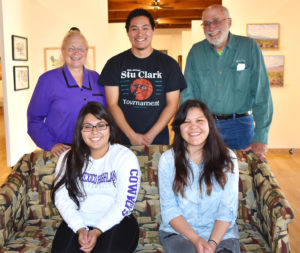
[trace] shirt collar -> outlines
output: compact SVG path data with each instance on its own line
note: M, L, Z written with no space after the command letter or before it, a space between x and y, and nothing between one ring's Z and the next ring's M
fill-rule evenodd
M64 76L66 80L66 85L70 88L72 88L79 87L76 82L71 73L66 65L64 65L62 71L63 69ZM91 90L91 87L90 83L87 69L83 66L83 83L81 88L83 88Z
M227 47L230 48L236 48L234 47L235 41L234 35L233 37L232 34L229 32L228 36L229 36L228 42L225 48Z

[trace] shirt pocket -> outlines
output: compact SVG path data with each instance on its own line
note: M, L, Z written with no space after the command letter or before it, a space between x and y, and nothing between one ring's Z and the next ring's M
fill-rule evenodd
M244 92L250 89L250 81L251 75L250 71L249 66L246 65L244 69L240 70L238 70L238 63L233 63L235 64L232 64L230 69L231 75L230 79L233 80L234 80L234 86L235 90L245 93Z

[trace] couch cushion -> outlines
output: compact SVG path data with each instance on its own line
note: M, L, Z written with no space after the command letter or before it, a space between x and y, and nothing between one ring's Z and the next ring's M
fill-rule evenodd
M10 240L15 231L21 230L27 217L27 193L26 195L27 184L26 177L22 174L22 170L20 168L24 165L24 161L29 160L29 156L25 156L19 160L12 170L5 182L1 187L0 192L0 248L4 245L5 241Z
M245 222L241 219L238 219L237 222L239 230L240 236L240 246L241 252L265 253L273 252L272 251L268 246L268 244L256 227L250 224Z
M259 212L258 214L258 205L257 200L255 194L256 190L255 189L255 185L253 179L253 171L251 166L252 162L252 154L241 151L235 151L238 158L239 168L239 198L238 219L242 219L244 223L250 223L256 225L261 231L261 217Z
M9 253L18 252L50 252L52 243L56 230L60 224L61 220L60 216L57 216L50 219L43 220L45 219L30 220L25 223L24 228L20 231L14 234L14 237L10 240L6 242L5 246L0 251L1 252L11 252Z
M163 145L156 146L150 146L146 147L142 146L131 146L130 148L136 155L139 161L140 167L142 172L141 187L135 206L133 213L137 218L138 222L140 226L140 234L139 243L136 252L143 253L141 252L154 253L164 252L159 240L158 230L161 219L160 212L160 207L158 189L158 164L161 154L165 151L171 147Z
M51 199L51 193L57 159L50 152L44 151L40 151L36 152L33 152L30 157L31 161L31 171L30 180L28 180L27 192L28 202L28 219L43 219L50 218L59 214Z

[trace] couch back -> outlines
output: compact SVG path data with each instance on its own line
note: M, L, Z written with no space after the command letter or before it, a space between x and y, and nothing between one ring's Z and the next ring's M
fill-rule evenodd
M8 206L14 202L19 201L14 210L8 208L4 218L9 220L7 229L0 229L0 237L8 239L7 236L9 229L19 230L26 219L45 219L55 216L60 216L51 199L51 191L54 178L54 173L57 160L50 152L42 151L38 151L24 155L13 168L5 184L1 187L0 196L0 204L4 203ZM140 242L139 247L146 246L158 252L162 250L158 237L158 229L160 222L160 212L158 184L158 162L160 157L163 152L170 148L168 145L150 145L148 146L131 146L130 148L136 155L139 161L142 175L141 189L133 212L137 218L140 225ZM253 172L253 159L252 155L241 152L237 152L239 163L240 174L239 191L239 204L238 219L242 219L244 222L253 224L260 228L260 224L261 215L258 210L254 187ZM1 228L3 228L7 221L1 220ZM17 197L22 195L22 198Z

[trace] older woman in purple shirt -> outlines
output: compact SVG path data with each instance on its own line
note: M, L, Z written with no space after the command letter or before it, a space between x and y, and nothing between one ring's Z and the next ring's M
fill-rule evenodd
M63 41L61 50L64 62L63 67L48 71L40 76L29 105L27 114L28 122L28 133L37 146L45 150L49 151L57 157L70 147L70 143L72 143L73 134L77 117L81 108L89 101L96 101L105 105L104 88L96 83L99 76L97 72L85 68L84 64L86 60L88 49L87 41L78 28L72 28L66 35Z

